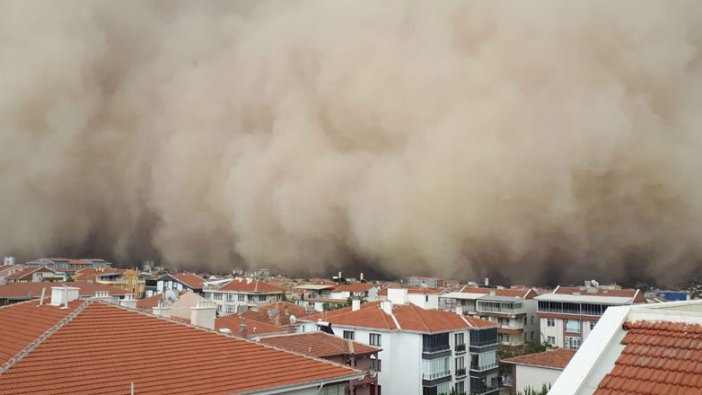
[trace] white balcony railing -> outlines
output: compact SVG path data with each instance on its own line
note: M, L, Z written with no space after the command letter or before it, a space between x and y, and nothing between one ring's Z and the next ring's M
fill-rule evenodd
M448 376L452 375L451 374L450 370L446 370L448 371L429 373L423 373L421 377L425 380L433 380L441 378Z

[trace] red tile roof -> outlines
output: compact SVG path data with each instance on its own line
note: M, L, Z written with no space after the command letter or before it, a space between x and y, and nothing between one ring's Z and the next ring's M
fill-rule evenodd
M639 393L652 394L702 394L702 325L662 322L638 321L640 322L627 322L622 326L626 333L621 342L624 346L612 370L601 381L595 393L601 395L619 395Z
M0 365L6 362L41 335L71 313L83 301L77 301L69 302L69 309L61 309L48 305L49 300L46 297L44 303L41 307L38 300L34 300L6 306L0 308Z
M304 384L316 385L320 382L341 382L361 377L362 372L330 362L294 354L253 342L200 329L168 320L97 302L86 302L88 307L0 376L0 391L4 394L47 393L58 394L74 394L79 393L102 394L128 393L133 382L137 394L154 394L173 393L208 394L239 393ZM47 314L43 309L34 308L35 312L28 322ZM164 357L164 350L171 350L176 357ZM6 307L12 311L21 305Z
M370 328L388 330L403 330L430 333L464 329L475 327L483 327L494 326L494 324L487 321L465 316L460 316L454 313L439 310L425 309L410 303L406 305L393 305L393 316L387 315L381 307L381 302L362 303L360 310L354 311L349 307L303 317L304 321L313 321L322 320L338 325Z
M136 309L151 309L158 306L160 301L162 301L164 297L164 294L156 294L149 297L144 298L137 300Z
M31 275L35 272L40 271L47 272L51 272L51 270L50 269L46 269L43 267L28 267L20 271L6 277L7 280L20 280L25 278L26 277L31 277Z
M264 305L258 306L256 310L248 310L240 314L242 317L274 325L289 325L291 316L299 318L307 314L305 308L288 302L277 302Z
M284 292L284 289L267 283L259 280L254 280L249 283L246 279L235 279L220 288L219 287L218 291L225 291L244 292L253 293L257 292L264 293L275 293Z
M309 355L314 357L325 358L336 356L353 355L362 355L380 352L380 348L377 348L322 332L307 332L294 334L261 338L260 342L301 354Z
M192 289L203 289L203 284L206 280L195 274L189 273L179 273L173 274L171 276Z
M364 283L358 282L356 283L346 284L342 284L333 289L331 292L348 292L353 293L366 292L375 286L371 283Z
M284 334L288 333L287 329L283 327L253 320L248 319L237 315L227 315L215 319L215 329L218 330L225 328L229 329L233 335L243 337L243 335L240 330L240 326L244 323L247 327L247 337L252 337L252 336L277 333L280 334Z
M79 294L82 297L87 297L94 296L97 291L107 291L110 295L123 296L129 292L110 285L80 281L74 282L30 282L10 283L0 286L0 298L39 298L43 289L46 289L46 295L50 296L52 291L51 288L54 287L66 285L70 287L76 287L80 289Z
M523 365L563 369L566 367L577 350L559 349L554 350L538 353L525 355L502 360L502 362Z
M103 274L122 273L127 270L121 269L115 269L111 268L107 269L83 268L77 271L74 276L75 280L88 281L95 281L98 274Z
M25 266L20 264L17 264L13 265L4 265L0 266L0 277L3 276L7 276L12 272L17 271L21 271L25 269Z
M524 298L530 299L538 295L537 293L531 289L515 289L497 288L467 287L463 287L459 292L465 293L469 293L484 294L489 295L493 293L497 296Z

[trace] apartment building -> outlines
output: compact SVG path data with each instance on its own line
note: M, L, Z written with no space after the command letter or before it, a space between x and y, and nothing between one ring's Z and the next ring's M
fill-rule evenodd
M497 324L498 344L505 346L522 346L524 342L532 340L539 341L539 323L536 315L537 305L535 298L537 294L535 290L527 288L510 289L499 288L463 287L460 291L443 294L439 296L441 308L454 311L458 308L464 314L474 316Z
M157 278L156 283L156 293L161 293L169 289L176 291L190 291L201 294L203 291L203 287L206 280L196 274L188 273L170 273ZM152 296L147 294L146 296Z
M41 258L26 263L26 266L31 267L45 267L56 270L75 269L75 270L89 268L111 268L113 264L103 259L98 259L94 258L88 259L50 258Z
M212 301L218 305L218 311L222 314L242 313L250 308L270 303L281 301L284 295L284 289L259 280L237 278L223 284L218 282L211 285L206 283L203 290L206 299Z
M607 309L593 331L570 361L549 392L553 394L698 394L702 393L702 381L699 376L702 360L702 300L616 306Z
M345 300L349 298L358 298L370 301L378 300L377 299L379 287L371 283L360 282L344 284L339 285L330 291L329 296L330 299Z
M439 296L443 294L445 290L438 288L407 288L408 296L408 302L416 305L425 309L439 309ZM391 288L386 288L378 291L378 300L387 300L388 296L388 290ZM401 288L400 286L395 288Z
M583 286L577 287L558 287L551 293L537 296L537 315L539 319L542 340L554 346L569 349L578 349L582 343L589 335L608 307L647 303L643 293L636 289L624 289L615 285L601 286L595 280L585 281Z
M418 394L427 395L479 393L484 394L497 393L496 334L494 325L488 322L450 312L433 309L424 309L409 302L408 289L389 289L388 300L362 304L356 299L351 307L303 317L299 320L306 322L305 331L311 331L319 329L343 338L382 348L376 359L371 361L373 369L378 372L379 393L393 395ZM475 345L469 342L474 339Z
M372 368L372 361L377 359L377 355L380 349L357 342L348 340L326 333L320 331L314 332L292 334L279 336L262 337L259 342L293 352L327 360L340 364L344 364L365 372L366 376L361 379L352 380L349 384L349 395L380 395L377 390L377 376Z
M406 279L407 286L412 287L418 287L435 288L444 287L448 284L445 279L437 277L415 276L411 276Z

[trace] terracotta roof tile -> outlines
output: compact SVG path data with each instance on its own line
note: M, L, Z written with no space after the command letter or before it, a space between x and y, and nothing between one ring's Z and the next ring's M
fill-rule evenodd
M138 394L186 393L203 394L238 393L308 383L343 381L361 376L361 372L333 363L290 353L253 342L200 329L168 320L93 301L77 316L48 338L0 377L0 392L7 394L43 393L62 394L88 393L95 394L127 393L132 382ZM48 313L34 306L34 314L29 313L31 319L39 319ZM172 350L178 358L164 358L164 350ZM16 309L21 305L14 305L6 309Z
M199 276L195 274L189 273L178 273L176 274L172 274L171 276L192 289L203 289L203 284L206 280Z
M43 289L46 289L46 295L51 295L51 287L54 287L66 285L70 287L76 287L80 289L79 294L82 297L89 297L94 296L97 291L107 291L110 295L121 296L126 295L127 291L115 287L110 285L80 281L73 282L32 282L10 283L0 286L0 298L39 298Z
M21 271L17 272L6 277L7 280L20 280L26 277L31 275L33 273L42 270L42 271L46 271L47 270L42 267L29 267L25 268Z
M266 337L259 340L263 343L294 352L321 358L344 355L359 355L375 353L380 351L380 348L370 346L357 342L340 338L336 336L322 332L307 332L280 336Z
M215 321L215 329L218 330L225 328L229 329L233 335L243 337L243 335L240 330L240 326L244 323L247 327L247 337L250 337L258 335L279 333L278 334L288 333L287 329L283 327L253 320L242 317L238 315L228 315L217 318Z
M277 302L258 306L255 310L248 310L240 314L242 317L274 325L289 325L291 315L299 318L307 314L305 308L288 302Z
M458 315L454 313L439 310L425 309L410 303L406 305L393 305L393 316L387 315L381 307L381 302L371 302L362 304L360 310L354 311L349 307L303 317L303 320L310 321L323 320L339 325L390 330L400 329L404 330L431 333L475 327L486 327L495 325L486 321ZM396 326L395 319L400 327Z
M158 306L160 301L162 301L164 297L164 294L156 294L149 297L144 298L137 300L136 308L140 309L151 309Z
M613 368L599 384L596 394L606 394L619 395L636 393L657 394L697 394L702 393L702 380L700 374L702 370L702 325L665 322L639 321L635 322L627 322L622 326L626 333L621 342L624 346Z
M252 292L271 293L280 292L284 292L284 289L267 283L259 280L254 280L249 283L245 280L235 279L230 282L219 288L218 291Z
M502 362L516 364L564 369L570 361L576 352L575 350L559 349L555 350L532 354L525 355L502 360Z
M69 309L61 309L48 305L48 298L45 298L45 303L39 307L39 300L34 300L6 306L0 308L0 364L4 363L69 314L82 302L76 301L69 303Z

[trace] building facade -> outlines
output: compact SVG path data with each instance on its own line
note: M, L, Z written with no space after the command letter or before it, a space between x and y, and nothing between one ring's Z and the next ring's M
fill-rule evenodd
M609 307L645 303L646 299L641 291L633 289L622 289L616 286L600 286L596 281L586 281L583 287L557 287L552 293L541 295L535 298L538 302L537 313L540 322L541 340L557 347L569 349L578 349L594 328L599 319Z

